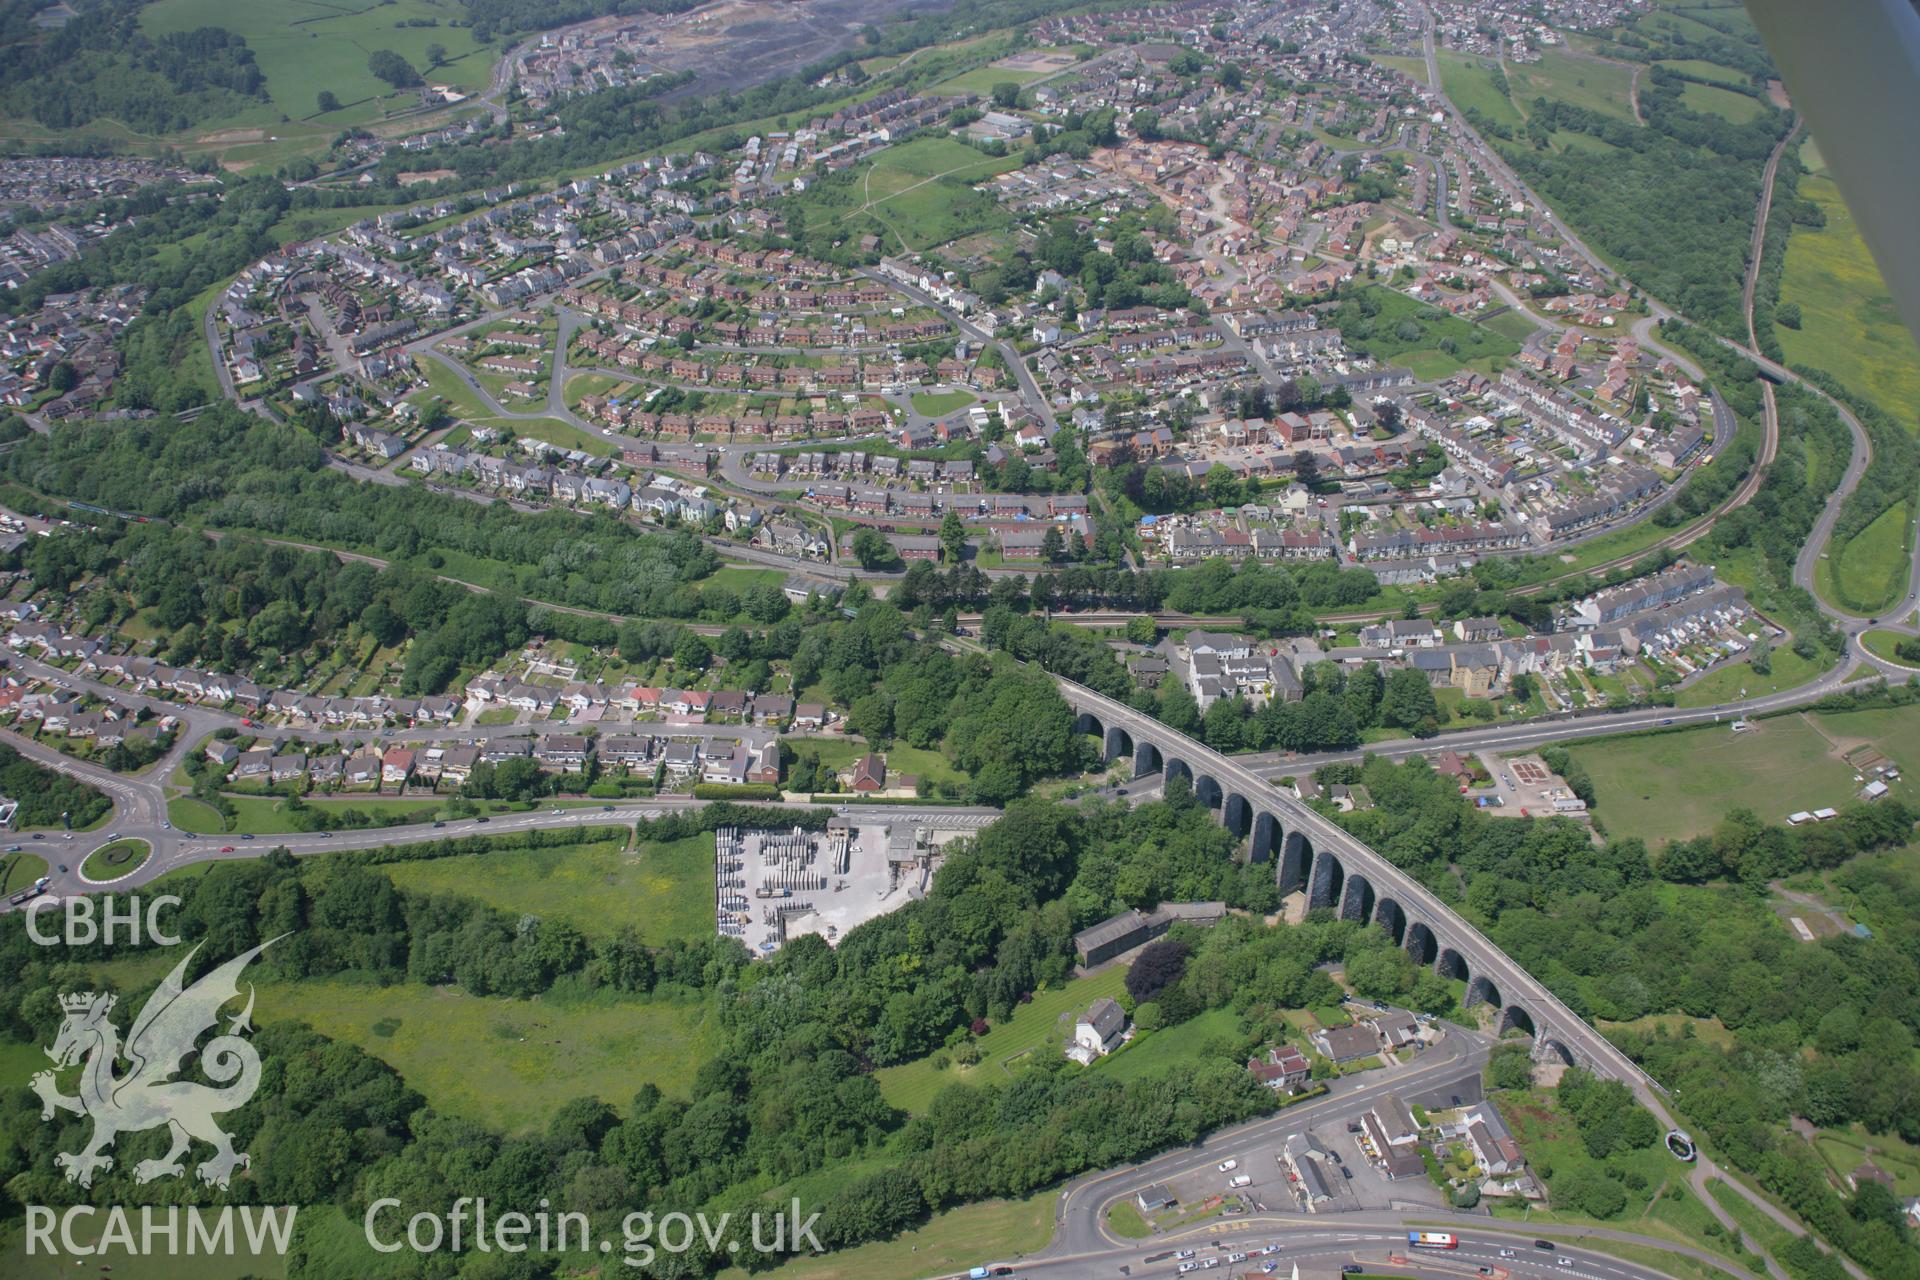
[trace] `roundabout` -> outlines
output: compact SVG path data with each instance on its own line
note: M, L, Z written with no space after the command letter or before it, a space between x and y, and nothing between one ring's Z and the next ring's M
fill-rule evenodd
M97 885L114 883L131 875L142 867L152 855L152 845L141 839L121 839L112 841L92 851L81 864L79 874L83 881Z

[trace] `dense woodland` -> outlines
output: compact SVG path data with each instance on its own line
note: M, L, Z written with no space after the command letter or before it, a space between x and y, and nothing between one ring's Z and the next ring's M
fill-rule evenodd
M45 767L19 754L11 745L0 744L0 795L18 801L19 807L13 824L16 829L57 828L64 823L74 828L86 828L111 811L111 801L107 796L79 779Z

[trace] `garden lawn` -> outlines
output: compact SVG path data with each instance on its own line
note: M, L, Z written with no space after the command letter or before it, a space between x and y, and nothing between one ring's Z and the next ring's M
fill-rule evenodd
M1772 652L1769 675L1754 674L1749 662L1744 660L1720 667L1676 694L1676 705L1685 708L1712 706L1739 700L1743 688L1748 698L1794 688L1816 678L1825 668L1817 662L1802 658L1787 647L1779 647Z
M389 864L384 870L401 887L425 893L447 892L476 899L502 910L564 920L591 937L604 937L630 925L646 945L659 947L671 941L699 939L713 930L715 837L707 833L675 841L645 843L630 852L620 838L587 845L541 848L504 848L483 854Z
M1136 1032L1135 1039L1122 1048L1095 1063L1094 1069L1123 1080L1131 1080L1164 1072L1171 1068L1192 1066L1200 1059L1202 1047L1209 1041L1220 1037L1237 1038L1239 1019L1231 1008L1221 1008L1206 1011L1183 1023L1147 1033Z
M934 1066L931 1056L874 1072L884 1098L892 1105L915 1113L923 1112L937 1092L951 1082L967 1080L1000 1081L1007 1079L1013 1062L1033 1053L1059 1054L1071 1029L1070 1018L1085 1010L1096 998L1117 996L1124 988L1126 968L1120 965L1100 973L1070 980L1063 987L1037 992L1031 1001L1016 1008L1010 1019L992 1026L977 1042L982 1054L979 1062L971 1067L952 1065L943 1071Z
M476 997L456 988L407 983L383 988L333 979L261 984L255 1021L300 1020L331 1037L350 1042L392 1066L437 1109L514 1134L543 1130L553 1113L570 1098L592 1095L624 1111L640 1084L653 1083L670 1096L686 1098L694 1067L719 1048L720 1031L705 1024L700 1007L606 996L579 1000Z

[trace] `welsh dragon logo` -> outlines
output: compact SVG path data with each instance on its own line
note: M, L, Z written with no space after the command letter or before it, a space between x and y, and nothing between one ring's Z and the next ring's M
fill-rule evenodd
M110 1150L118 1134L168 1126L172 1145L163 1158L140 1161L133 1172L138 1183L185 1174L183 1160L194 1140L213 1146L214 1154L195 1169L201 1181L225 1189L235 1169L250 1165L247 1153L238 1153L214 1117L246 1105L258 1087L262 1069L257 1051L240 1033L251 1030L253 991L249 984L245 1009L230 1018L227 1029L196 1050L198 1038L218 1021L222 1007L239 996L238 975L276 938L243 953L188 986L183 978L199 946L188 953L148 999L130 1029L123 1049L109 1016L117 997L89 992L61 996L65 1020L48 1055L60 1069L84 1062L77 1097L59 1094L52 1069L35 1073L30 1085L43 1101L42 1120L51 1120L59 1109L93 1119L91 1138L80 1152L57 1154L55 1161L70 1181L89 1188L96 1171L112 1168ZM224 1088L173 1078L197 1051L201 1072ZM121 1059L128 1065L124 1074L115 1074Z

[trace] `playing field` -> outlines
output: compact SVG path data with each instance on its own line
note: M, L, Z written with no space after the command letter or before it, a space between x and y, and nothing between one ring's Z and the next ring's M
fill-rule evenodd
M580 846L504 850L479 855L400 863L385 869L397 885L422 892L449 892L477 899L502 910L564 920L591 937L603 937L630 925L648 946L703 936L714 929L714 839L710 833L670 842L645 844L629 852L621 839Z
M1920 347L1906 328L1834 182L1809 175L1799 182L1800 195L1815 202L1827 218L1824 228L1796 226L1788 243L1781 298L1801 306L1802 328L1775 327L1790 363L1822 367L1860 394L1866 395L1909 431L1920 432Z
M1656 849L1661 842L1710 832L1730 808L1749 808L1765 821L1779 823L1791 812L1851 804L1858 789L1852 768L1842 758L1845 751L1867 742L1903 766L1920 766L1920 718L1909 709L1784 716L1760 721L1756 730L1736 735L1727 724L1573 745L1571 754L1589 770L1598 801L1595 811L1611 836L1640 836ZM1909 799L1909 784L1902 780L1895 792Z
M261 984L255 1021L303 1020L325 1035L352 1043L391 1065L436 1108L513 1134L541 1129L564 1101L594 1095L623 1111L641 1083L654 1083L669 1095L686 1098L693 1068L717 1047L720 1031L705 1024L701 1007L632 999L526 1000L471 996L456 988L409 983L381 988L332 979Z

